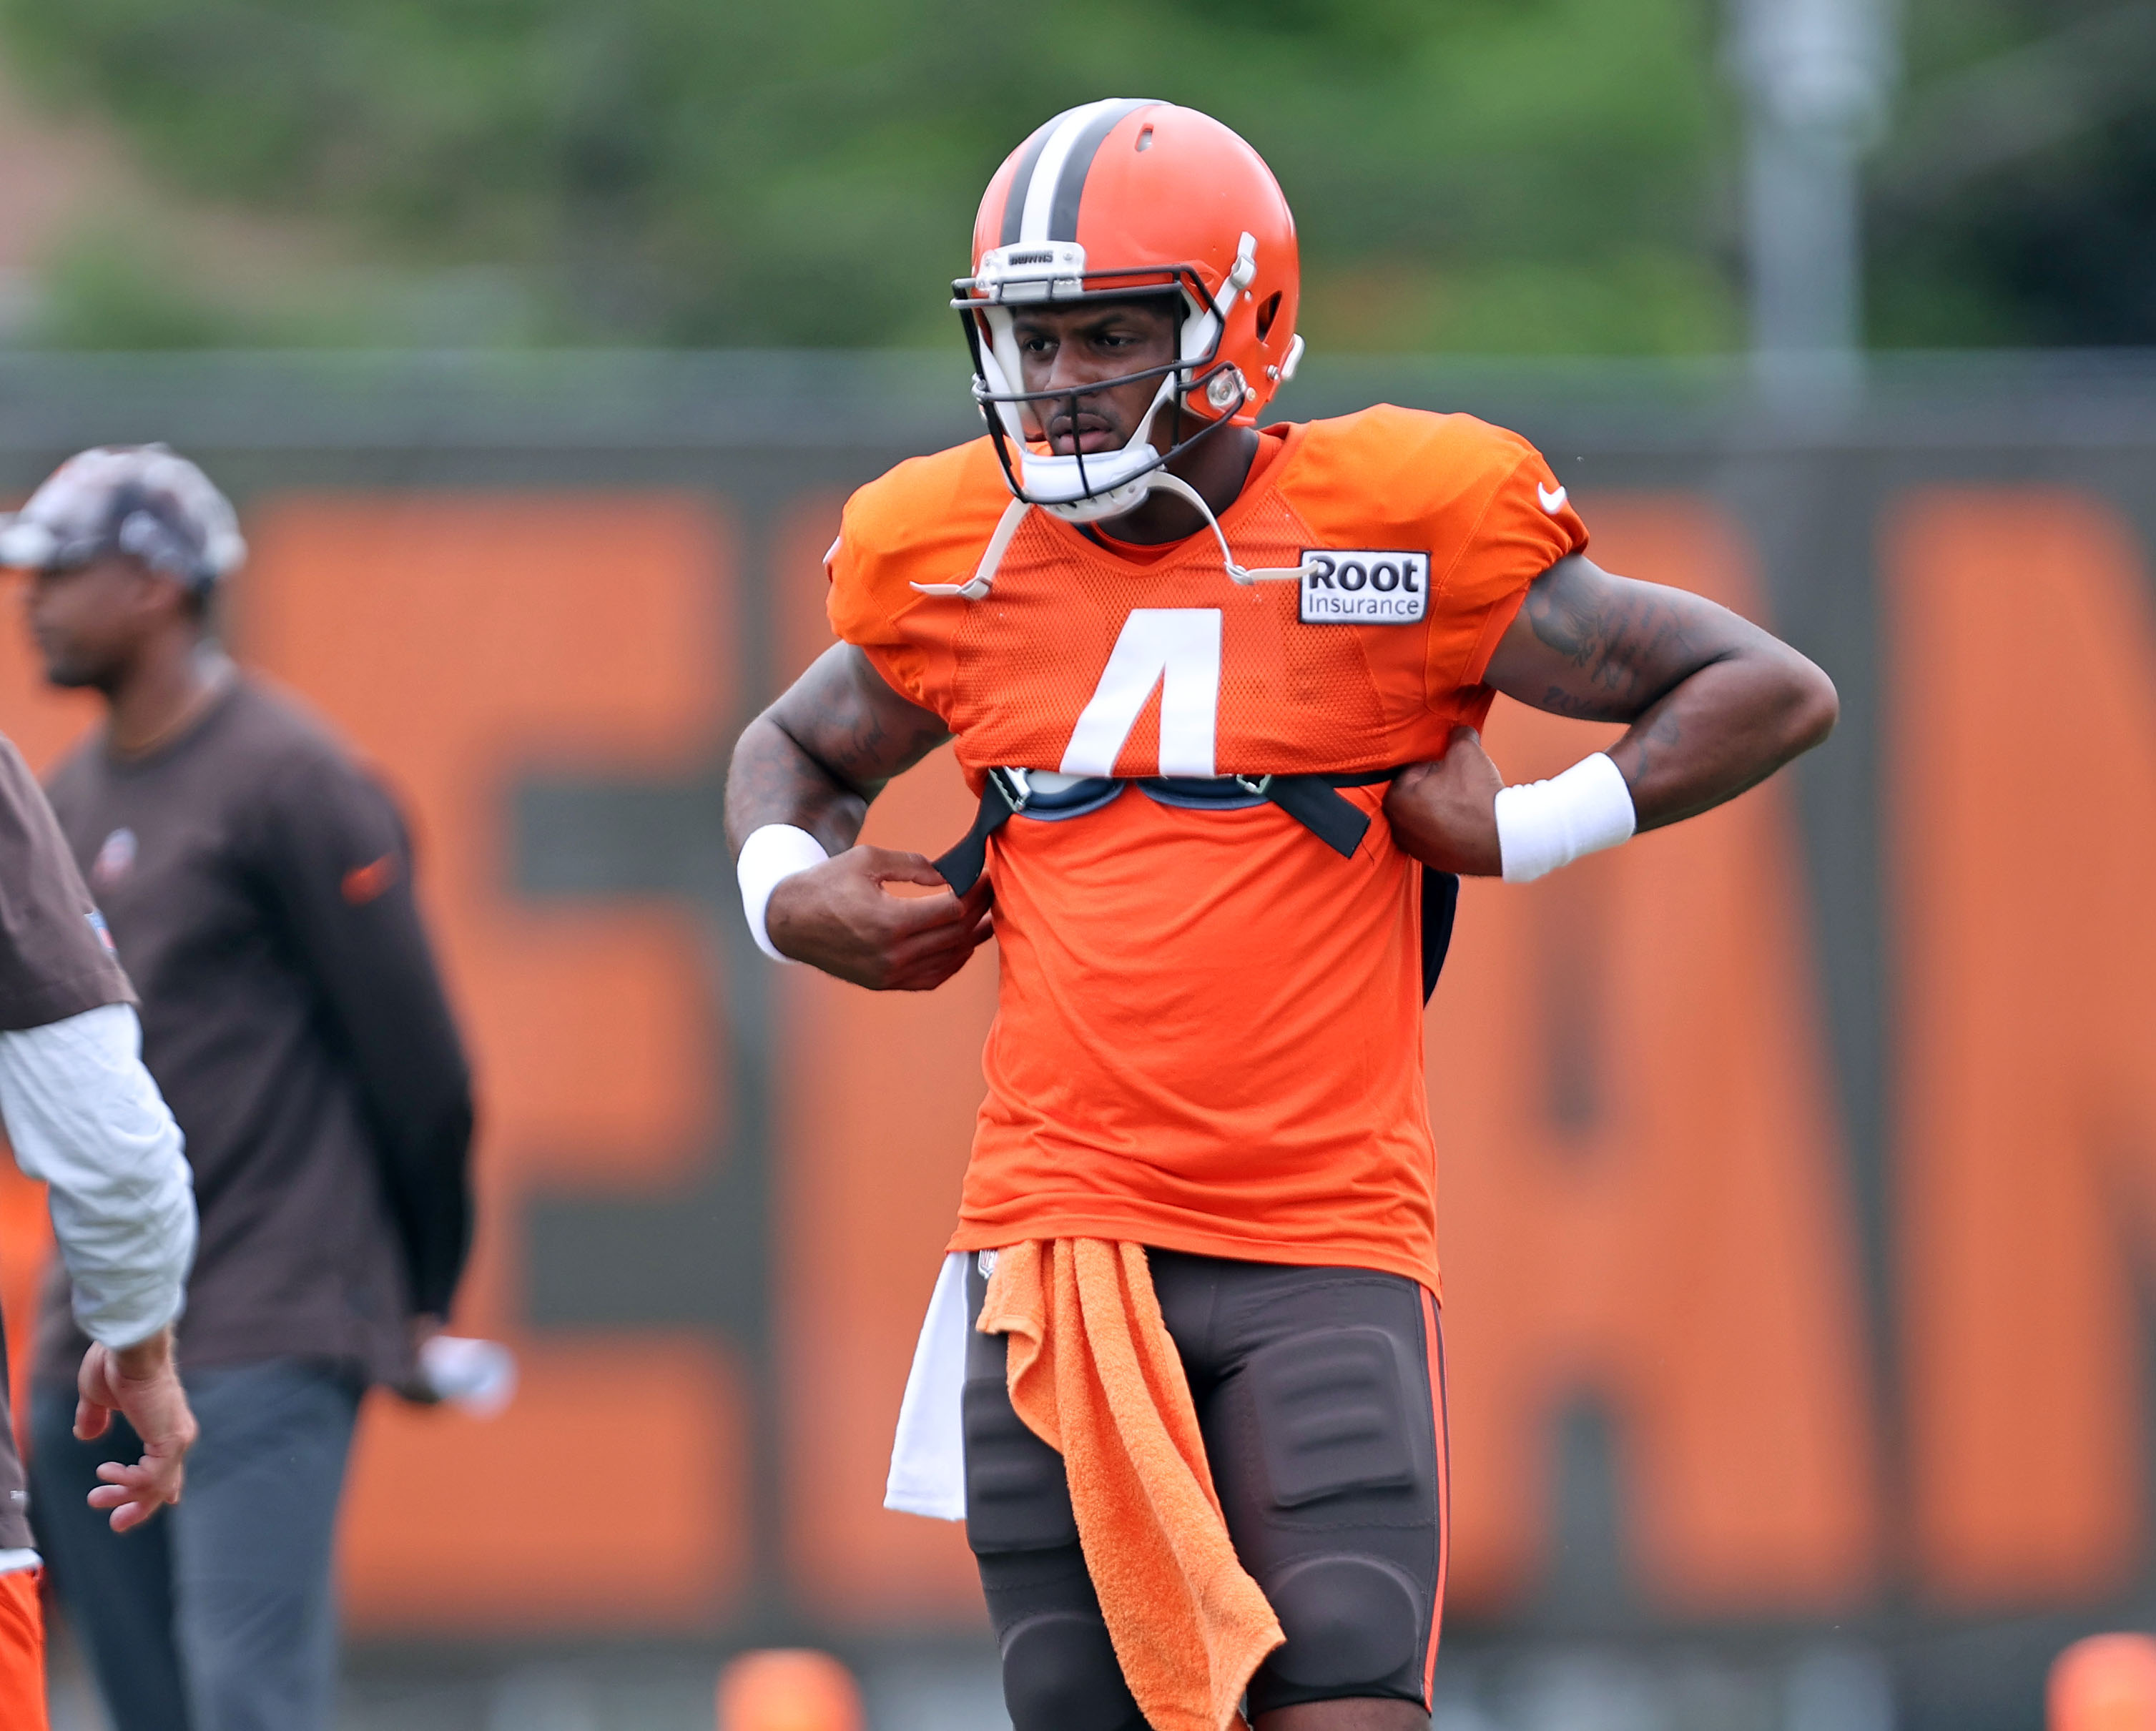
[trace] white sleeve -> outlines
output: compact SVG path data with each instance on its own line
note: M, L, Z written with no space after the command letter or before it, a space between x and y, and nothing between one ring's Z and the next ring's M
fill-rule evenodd
M0 1114L24 1175L46 1183L56 1240L71 1279L75 1319L92 1338L113 1348L136 1343L178 1317L195 1249L198 1217L181 1133L140 1057L140 1025L132 1007L110 1004L30 1030L0 1032Z

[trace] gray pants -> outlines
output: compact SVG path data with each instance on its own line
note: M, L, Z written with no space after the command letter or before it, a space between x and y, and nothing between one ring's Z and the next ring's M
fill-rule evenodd
M122 1420L95 1444L73 1438L74 1390L39 1385L33 1396L32 1513L38 1543L73 1627L87 1649L116 1731L329 1731L334 1704L337 1638L331 1574L337 1507L362 1385L346 1371L319 1362L286 1359L182 1372L201 1435L187 1461L183 1500L144 1528L118 1536L85 1501L100 1461L139 1458L139 1442Z

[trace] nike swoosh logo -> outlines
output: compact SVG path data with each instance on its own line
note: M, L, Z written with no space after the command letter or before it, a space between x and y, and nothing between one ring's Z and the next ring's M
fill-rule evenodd
M1561 485L1553 491L1537 482L1537 491L1539 503L1546 513L1555 515L1566 505L1568 495L1567 488Z

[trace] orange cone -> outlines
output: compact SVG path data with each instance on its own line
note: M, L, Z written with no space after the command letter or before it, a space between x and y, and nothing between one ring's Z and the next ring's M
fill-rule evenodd
M807 1649L775 1649L747 1652L738 1657L722 1671L716 1690L716 1731L864 1731L865 1717L859 1688L846 1666L829 1654Z
M2156 1638L2144 1634L2109 1634L2087 1638L2065 1649L2052 1666L2048 1687L2048 1731L2156 1731Z

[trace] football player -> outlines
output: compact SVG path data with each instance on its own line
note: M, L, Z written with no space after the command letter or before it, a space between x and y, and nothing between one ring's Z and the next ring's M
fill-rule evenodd
M836 645L742 734L727 788L749 923L764 950L875 989L932 989L993 930L1001 948L1000 1009L984 1056L987 1086L953 1237L978 1316L988 1252L1023 1241L1096 1239L1141 1246L1195 1408L1226 1528L1286 1636L1247 1682L1258 1731L1387 1731L1426 1723L1445 1569L1445 1493L1434 1181L1419 1014L1449 934L1457 873L1525 881L1728 800L1825 737L1837 715L1833 685L1800 654L1710 601L1599 569L1565 488L1526 439L1472 418L1379 407L1331 421L1255 425L1299 359L1297 242L1287 203L1257 152L1209 116L1163 102L1115 99L1058 115L1023 142L988 184L957 299L987 436L901 465L852 496L828 562ZM964 1502L1018 1731L1132 1731L1145 1723L1101 1609L1060 1457L1010 1413L1001 1336L974 1334L964 1349ZM866 807L886 782L948 738L982 803L972 835L941 860L855 845ZM1477 736L1496 691L1548 711L1627 726L1620 740L1547 783L1507 787Z

